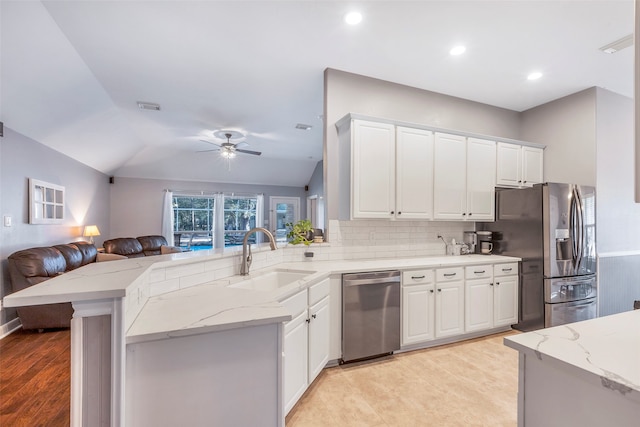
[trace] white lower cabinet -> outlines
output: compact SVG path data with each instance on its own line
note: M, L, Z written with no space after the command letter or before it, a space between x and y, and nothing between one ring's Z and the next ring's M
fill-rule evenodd
M435 337L438 338L458 335L464 333L464 271L462 267L436 269L435 316L436 314L435 327Z
M466 271L467 279L465 287L465 332L471 332L499 327L517 323L517 292L518 288L517 263L501 264L481 266L467 267ZM481 274L481 278L469 279L472 275L472 271L476 271L476 275Z
M435 339L435 290L433 270L403 271L402 282L402 338L401 345L407 345Z
M327 363L329 356L330 323L329 310L329 278L280 302L292 313L293 319L284 324L284 408L285 414L289 412Z

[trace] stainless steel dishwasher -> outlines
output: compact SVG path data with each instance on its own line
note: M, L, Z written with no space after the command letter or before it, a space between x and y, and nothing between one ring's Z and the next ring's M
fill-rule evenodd
M343 274L342 311L342 363L389 354L400 348L400 271L395 271Z

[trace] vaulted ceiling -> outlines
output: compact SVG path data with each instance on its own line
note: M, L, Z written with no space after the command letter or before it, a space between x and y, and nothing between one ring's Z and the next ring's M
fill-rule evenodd
M633 48L607 55L598 49L633 32L633 0L579 1L306 1L65 1L26 1L2 0L1 4L1 119L7 127L110 175L132 177L305 186L322 155L323 69L334 68L518 111L522 111L595 85L633 97ZM200 152L214 147L201 140L220 142L212 132L223 129L239 130L246 135L247 149L263 152L260 157L240 154L228 164L215 152ZM358 26L345 25L343 15L357 8L364 17ZM161 111L139 109L137 101L158 103ZM451 46L466 44L464 55L449 56ZM544 77L532 82L526 78L531 71L541 71ZM312 125L310 130L295 129L297 124Z

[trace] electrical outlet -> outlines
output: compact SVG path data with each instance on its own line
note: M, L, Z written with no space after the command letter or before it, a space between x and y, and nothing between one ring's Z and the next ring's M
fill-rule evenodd
M11 227L12 225L12 217L9 215L4 215L3 219L5 228L6 227Z

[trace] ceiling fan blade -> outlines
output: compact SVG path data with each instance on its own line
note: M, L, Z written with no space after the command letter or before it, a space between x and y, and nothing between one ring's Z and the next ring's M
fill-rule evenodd
M205 140L201 140L199 141L203 142L220 147L220 144L213 142Z
M247 142L243 141L241 142L239 142L235 144L235 147L238 148L248 147L250 145Z
M220 151L219 147L218 149L203 150L195 151L198 152L207 152Z
M235 148L237 149L234 151L247 154L256 155L258 156L262 154L261 152L248 150L239 149Z

